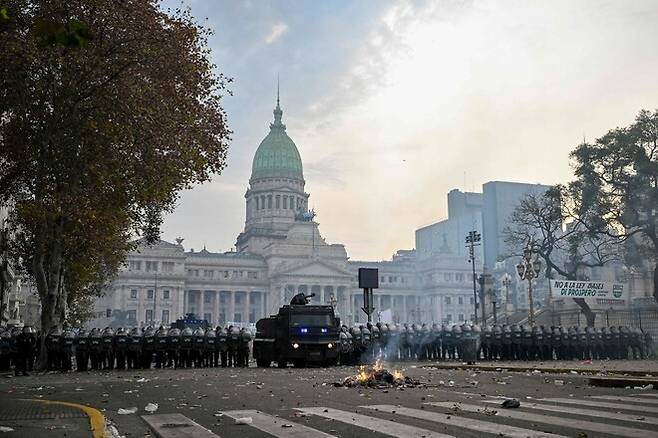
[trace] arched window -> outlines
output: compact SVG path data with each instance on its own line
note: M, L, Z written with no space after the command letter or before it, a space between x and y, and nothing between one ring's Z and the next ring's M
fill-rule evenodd
M268 203L267 204L267 208L270 209L272 208L272 195L268 195L267 198Z
M283 209L288 209L288 196L283 196Z
M278 209L280 208L280 195L276 195L275 200L275 208Z
M265 209L266 208L265 205L265 196L263 195L259 198L261 198L261 202L260 203L261 209Z
M257 195L255 198L255 206L256 210L259 210L260 208L259 199Z

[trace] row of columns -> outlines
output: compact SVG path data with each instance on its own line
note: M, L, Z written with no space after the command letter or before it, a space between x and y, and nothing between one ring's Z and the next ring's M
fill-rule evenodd
M224 325L230 322L254 323L259 319L267 315L267 293L263 291L223 291L201 290L187 290L185 296L185 313L193 313L198 317L203 319L205 314L210 314L210 318L209 322L214 325ZM209 303L206 303L206 298L209 298Z

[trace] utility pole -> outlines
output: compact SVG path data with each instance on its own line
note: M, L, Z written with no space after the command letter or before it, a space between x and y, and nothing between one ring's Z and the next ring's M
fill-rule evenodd
M474 308L474 319L475 324L478 324L478 314L477 307L478 303L477 298L477 281L475 263L475 256L474 249L476 246L480 246L481 236L476 230L470 231L466 238L466 246L469 250L469 261L472 265L472 278L473 286Z

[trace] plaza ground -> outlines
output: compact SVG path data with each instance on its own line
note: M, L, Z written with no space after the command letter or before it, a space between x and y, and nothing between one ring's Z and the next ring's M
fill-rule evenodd
M414 436L418 437L540 436L602 437L613 436L658 436L658 391L629 388L601 388L588 385L589 369L605 369L606 373L633 370L650 374L658 371L658 360L642 361L608 361L553 363L531 363L538 371L512 372L507 368L528 363L494 364L500 369L491 371L438 369L425 362L389 364L388 368L397 369L425 384L420 387L397 389L342 388L332 385L357 371L355 367L293 369L226 368L34 374L28 377L9 377L0 379L0 425L15 430L0 435L10 437L66 437L92 436L88 421L72 408L49 405L50 416L21 400L42 400L61 401L90 407L100 412L122 437L154 436L154 431L141 416L176 414L159 432L166 438L194 429L175 422L183 418L191 420L220 437L279 437L322 436L355 437ZM503 409L496 405L509 396L522 402L519 409ZM569 373L541 372L543 367L569 368ZM156 414L148 414L144 409L148 403L158 403ZM138 408L136 413L119 415L119 409ZM236 418L251 418L251 424L236 425ZM66 409L59 416L57 409Z

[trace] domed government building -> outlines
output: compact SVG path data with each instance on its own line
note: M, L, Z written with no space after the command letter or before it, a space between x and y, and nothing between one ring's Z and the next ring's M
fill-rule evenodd
M456 322L470 319L473 311L470 266L464 257L452 253L447 247L427 257L418 257L415 250L399 250L390 260L377 262L349 260L345 245L328 243L321 235L315 213L308 208L310 195L306 193L302 159L298 147L288 135L278 97L269 131L256 150L245 196L246 214L244 230L237 236L236 251L218 252L186 250L179 238L175 243L160 241L151 246L141 245L129 255L126 265L96 304L93 326L167 324L190 312L216 325L247 325L272 313L298 293L316 293L312 302L333 304L344 323L351 324L365 321L362 292L357 283L358 267L374 267L380 270L380 288L374 291L375 321L400 322Z

